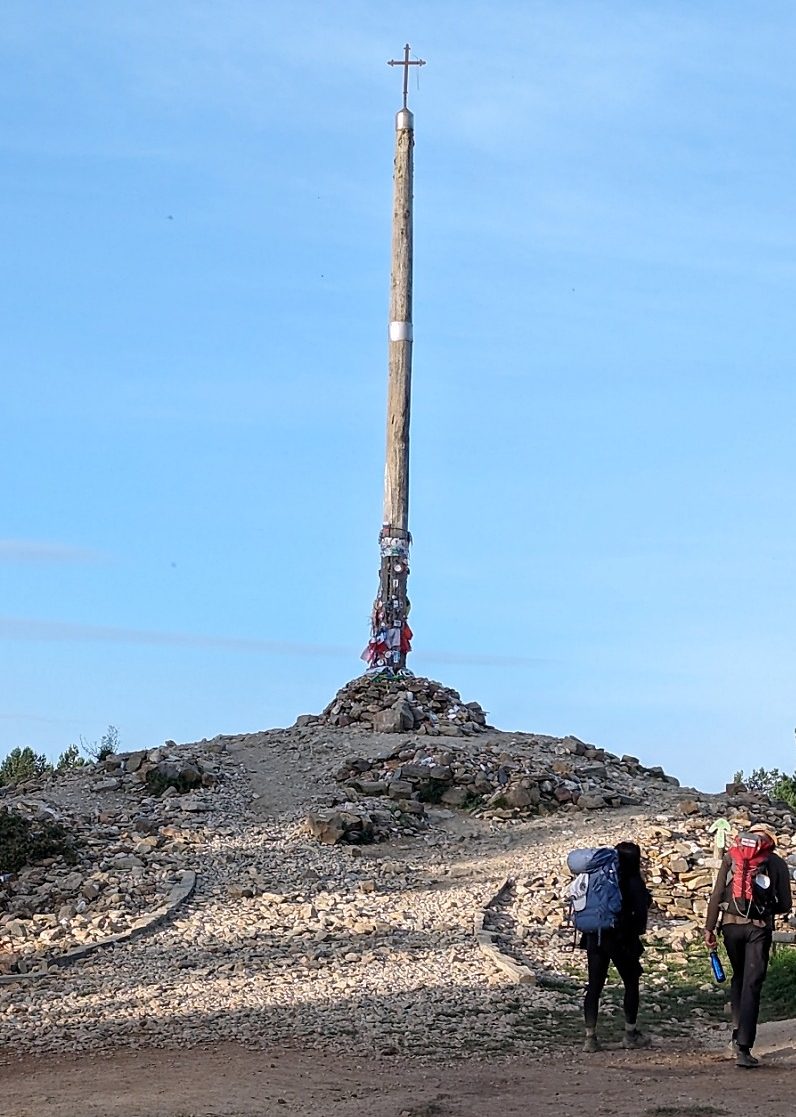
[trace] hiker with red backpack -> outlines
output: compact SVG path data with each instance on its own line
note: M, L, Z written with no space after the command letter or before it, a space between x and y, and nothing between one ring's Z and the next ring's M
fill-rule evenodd
M722 860L708 907L704 932L705 945L714 951L717 943L716 930L719 924L731 967L732 1046L738 1067L747 1069L756 1067L760 1061L751 1054L756 1035L761 993L767 970L772 941L774 916L790 912L792 905L790 878L787 865L775 852L776 836L769 826L759 823L737 836Z
M585 1040L584 1051L595 1052L601 1049L596 1031L600 998L612 962L624 985L623 1005L625 1021L624 1046L629 1050L649 1046L649 1037L638 1029L637 1020L640 999L641 955L644 948L640 937L646 932L648 911L652 900L641 873L641 850L635 842L623 841L616 846L572 851L568 858L568 866L576 878L570 888L571 918L577 931L581 931L580 946L587 954L588 981L584 1001Z

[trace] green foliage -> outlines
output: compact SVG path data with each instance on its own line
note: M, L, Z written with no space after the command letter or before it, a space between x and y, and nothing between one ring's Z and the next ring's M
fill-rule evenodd
M783 777L781 772L777 769L768 770L761 767L751 771L748 776L742 771L735 772L734 781L743 784L751 791L768 795L772 795L776 785Z
M11 751L0 764L0 785L15 784L42 775L51 770L51 766L44 755L35 753L30 746L23 748L16 748Z
M80 748L90 760L97 762L103 761L119 751L119 730L114 726L110 724L98 742L88 742L81 735L80 740Z
M796 1016L796 948L787 946L778 949L771 959L761 999L761 1020L791 1019Z
M61 753L56 764L57 771L67 771L77 769L84 766L86 762L83 756L80 755L80 751L75 744L70 744L65 751Z
M744 784L748 789L788 803L792 808L796 809L796 772L790 776L777 769L756 768L746 777L743 771L739 771L734 774L734 782Z
M60 772L78 769L86 763L86 757L93 761L101 762L118 751L119 745L119 731L115 726L109 725L99 741L88 742L81 735L80 745L70 744L60 755L54 768ZM35 753L30 746L13 749L0 764L0 786L20 783L46 774L53 771L53 766L43 754Z
M787 802L791 808L796 809L796 771L792 776L783 775L777 782L774 788L772 797Z
M68 863L74 863L76 859L73 840L61 824L51 819L30 819L8 808L0 807L0 871L16 873L26 866L46 858L62 856Z

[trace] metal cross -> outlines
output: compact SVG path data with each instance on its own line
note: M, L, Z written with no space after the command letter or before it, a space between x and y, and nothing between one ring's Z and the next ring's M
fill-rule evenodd
M410 66L422 66L426 64L424 60L410 60L409 56L410 52L410 45L407 43L404 48L404 60L389 60L387 64L391 66L401 66L404 68L403 87L403 108L407 109L408 85L408 75Z

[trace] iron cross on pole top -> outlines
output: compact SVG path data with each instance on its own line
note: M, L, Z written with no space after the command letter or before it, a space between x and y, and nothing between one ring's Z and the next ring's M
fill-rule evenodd
M407 43L404 48L404 56L403 60L389 60L387 64L391 66L401 66L404 68L403 85L403 108L407 109L408 87L408 75L410 66L422 66L426 64L424 60L410 60L410 45Z

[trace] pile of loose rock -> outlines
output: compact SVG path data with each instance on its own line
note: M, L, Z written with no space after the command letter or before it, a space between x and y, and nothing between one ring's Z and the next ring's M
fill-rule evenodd
M389 673L377 673L356 678L340 689L320 716L304 715L297 720L297 725L327 725L339 727L362 725L382 733L399 733L412 732L431 735L470 736L486 729L486 714L477 702L465 703L458 692L430 679L406 675L397 676Z
M650 800L651 795L679 787L678 781L658 767L646 768L632 756L619 757L570 737L563 740L540 736L499 734L472 741L460 739L431 744L423 739L410 739L378 757L354 756L347 760L335 776L352 798L381 796L421 813L422 804L431 803L454 807L468 807L494 818L513 818L563 809L591 811L607 807L637 806Z
M332 845L340 843L352 845L359 845L385 841L401 836L409 836L425 825L427 820L424 805L418 801L387 802L372 799L356 800L331 794L330 805L315 807L306 815L305 826L308 834L323 844Z
M731 833L740 832L756 821L765 821L777 833L778 851L792 870L796 870L796 820L789 809L772 804L766 797L744 794L703 796L698 799L680 799L666 812L619 825L609 823L594 834L593 840L576 844L602 845L630 838L642 846L645 876L653 898L649 939L674 954L681 954L701 936L708 901L723 851L716 844L716 818L727 819ZM518 865L518 875L511 891L511 920L515 929L505 935L508 951L528 960L541 972L558 972L566 955L561 949L572 942L567 891L572 878L566 867L566 856L574 842L563 843L560 837L544 845L545 865L537 855ZM505 922L506 904L497 914L497 929Z
M147 911L159 908L192 860L196 832L210 806L209 792L221 775L220 762L195 756L169 743L165 748L110 756L104 761L67 773L54 773L2 789L2 806L24 820L55 823L71 837L69 855L39 858L21 868L0 890L0 973L23 973L46 967L55 956L132 929Z
M152 795L167 796L213 787L216 777L196 756L186 755L174 742L170 741L160 748L111 755L104 760L103 764L108 776L94 785L93 790L100 791L118 790L122 788L137 789L142 784Z

